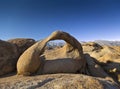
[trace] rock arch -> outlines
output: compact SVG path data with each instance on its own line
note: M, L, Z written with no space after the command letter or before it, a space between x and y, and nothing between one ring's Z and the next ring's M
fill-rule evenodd
M66 43L62 49L60 51L58 55L65 54L62 56L66 59L70 59L67 61L71 62L67 64L68 68L72 69L71 68L70 65L71 63L73 67L72 70L68 71L60 71L53 70L52 74L53 73L64 72L70 72L72 73L76 71L74 70L75 68L77 72L79 69L79 72L84 72L85 70L86 61L84 59L82 47L81 45L74 37L67 33L62 31L56 31L54 32L49 36L41 41L40 41L36 43L25 51L20 57L17 63L17 74L24 75L29 75L36 72L40 69L42 64L43 64L42 60L40 59L40 55L42 55L45 49L45 47L47 43L48 42L52 40L64 40ZM49 65L47 64L53 65L49 63L51 62L46 62L45 60L46 66L49 70ZM57 62L54 62L55 65L55 63L59 64L58 60ZM74 61L68 61L72 59ZM58 70L59 70L60 67L58 67ZM61 69L64 70L64 67ZM59 58L57 59L61 59L63 58ZM78 64L77 65L77 66L74 65ZM61 60L60 62L62 63ZM43 70L44 72L44 69Z

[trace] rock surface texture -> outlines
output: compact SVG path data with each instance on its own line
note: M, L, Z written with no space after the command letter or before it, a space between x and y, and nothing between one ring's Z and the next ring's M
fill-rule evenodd
M28 48L34 44L35 42L35 40L34 39L22 38L18 38L14 39L11 39L7 41L13 44L17 45L19 52L20 55Z
M14 71L15 71L16 67L16 65L19 55L17 48L17 46L8 42L0 40L0 75L6 74L11 72Z
M100 45L95 47L94 45L91 45L91 41L90 43L83 44L83 47L82 45L84 53L88 53L90 56L91 58L88 58L90 59L92 58L94 60L94 63L91 63L93 66L95 62L96 63L99 64L104 71L105 73L106 71L107 75L111 76L114 80L120 84L120 46L103 46L101 47ZM99 45L97 43L93 43L95 44ZM92 74L93 73L95 74L93 70ZM90 66L87 67L90 68ZM94 69L93 67L92 70ZM103 73L102 71L101 73Z
M17 39L13 39L6 41L4 41L0 40L0 75L6 74L12 72L12 71L16 71L16 67L17 61L20 55L28 48L35 43L35 40L31 39L19 38L15 38Z
M1 78L0 84L0 88L3 89L120 89L120 87L114 82L109 81L104 79L92 77L84 75L78 74L52 74L50 75L45 75L33 76L27 77L17 76L13 76L9 78Z

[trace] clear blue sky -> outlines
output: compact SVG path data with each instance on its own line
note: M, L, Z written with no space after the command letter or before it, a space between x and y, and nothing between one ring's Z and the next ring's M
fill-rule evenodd
M81 41L100 40L120 40L120 0L0 0L0 39L5 40L7 40L13 38L34 38L32 39L38 40L46 37L47 36L52 32L56 30L61 30L65 31L69 33L79 40Z

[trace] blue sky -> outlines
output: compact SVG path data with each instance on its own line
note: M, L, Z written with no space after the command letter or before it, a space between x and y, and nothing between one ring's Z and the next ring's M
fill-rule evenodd
M42 39L49 35L52 32L56 30L61 30L65 31L69 33L79 40L81 41L100 40L120 40L120 0L0 0L0 39L5 40L11 39L14 38L32 38L36 40Z

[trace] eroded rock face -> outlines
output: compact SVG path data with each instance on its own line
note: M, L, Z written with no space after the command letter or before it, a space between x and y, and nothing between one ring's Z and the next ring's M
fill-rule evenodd
M29 74L34 73L40 70L37 69L39 69L43 66L40 66L43 64L42 59L38 56L40 56L44 53L45 49L45 47L47 43L48 42L52 40L63 40L67 43L66 44L57 54L57 56L54 55L55 54L50 54L55 56L52 57L54 58L52 58L53 60L56 56L56 61L58 59L64 59L68 58L69 60L69 58L74 60L75 61L76 59L76 62L74 62L73 66L77 66L75 68L77 67L77 71L75 72L81 72L81 73L85 71L85 69L86 61L84 60L82 47L81 45L74 37L67 33L62 31L56 31L54 32L49 36L41 41L40 41L36 43L25 51L20 57L17 63L17 70L18 74L25 75L31 75ZM52 72L53 73L62 73L65 72L60 70L62 69L54 70L55 67L62 68L63 71L65 66L66 68L66 65L63 66L63 65L59 65L60 61L58 64L57 62L59 61L56 62L58 65L56 65L52 67L54 71L52 71L51 69L49 70L50 65L49 67L47 64L47 67L43 67L43 70L48 70L46 73L51 73L51 72L47 72L50 71L51 70ZM69 68L66 72L68 71L68 73L73 73L74 69L73 70L69 70ZM45 65L47 63L51 65L50 61L45 61ZM67 66L71 67L69 66L72 66L68 64ZM43 73L44 75L44 72L42 72ZM46 60L46 56L45 59ZM76 63L77 61L77 65ZM48 60L48 57L47 58Z
M88 42L83 44L82 43L83 50L84 52L88 52L99 51L103 48L102 46L94 42Z
M117 82L120 84L120 76L119 78L120 72L120 47L118 46L102 46L102 48L100 49L94 49L94 46L88 43L84 44L86 45L83 45L83 49L84 53L88 53L92 58L96 60L104 71L104 72L100 72L99 74L101 75L100 73L104 73L105 72L115 80ZM92 65L96 65L95 63L96 62L92 63ZM96 74L94 72L96 71L94 71L90 73ZM94 67L94 66L91 68L93 71ZM91 66L88 66L89 69ZM87 59L91 59L90 57ZM89 60L86 61L88 62L91 60L87 61Z
M87 66L88 64L87 69L88 71L91 76L105 78L110 78L110 77L104 70L101 66L96 63L92 57L91 58L89 54L85 54L85 58L87 62ZM111 79L112 79L112 78L111 77Z
M114 82L109 81L101 78L97 78L89 76L78 74L53 74L49 75L42 75L31 77L33 76L29 77L16 76L12 76L8 78L7 77L5 78L1 78L0 81L0 88L5 89L120 89L120 87Z
M11 39L7 41L13 44L17 45L19 52L20 55L28 48L34 44L35 42L35 40L34 39L22 38L18 38L14 39Z
M16 67L16 65L19 55L19 53L17 49L17 46L8 42L0 40L0 75L1 75L9 73L13 71L15 71Z
M108 61L115 62L120 62L120 54L119 47L109 46L98 46L98 48L96 48L92 45L88 44L90 43L85 43L88 45L84 45L82 46L83 48L84 53L86 53L90 54L90 56L96 59L100 62L107 63Z

